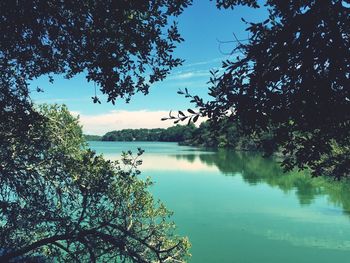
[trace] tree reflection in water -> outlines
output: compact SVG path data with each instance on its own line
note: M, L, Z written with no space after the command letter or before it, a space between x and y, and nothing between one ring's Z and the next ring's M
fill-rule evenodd
M184 159L190 162L194 162L197 159L210 166L215 165L224 175L233 176L241 176L244 182L250 185L267 184L272 187L278 188L287 194L294 190L300 205L311 205L317 197L326 196L329 202L337 206L342 208L344 213L350 216L350 193L349 191L350 181L345 179L338 181L328 178L323 177L313 178L307 170L301 171L295 171L284 173L277 160L262 157L260 153L230 151L230 150L221 149L212 154L202 154L198 153L192 154L178 154L174 156L178 159Z

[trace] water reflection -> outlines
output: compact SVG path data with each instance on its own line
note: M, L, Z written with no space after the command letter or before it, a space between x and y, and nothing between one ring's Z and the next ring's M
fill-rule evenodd
M142 157L141 176L151 177L155 184L151 189L153 195L164 202L168 208L174 211L174 218L180 234L188 236L192 244L192 256L191 263L205 263L218 262L222 263L241 262L252 263L259 262L310 263L347 262L350 250L350 228L348 216L343 216L344 212L350 215L349 183L331 182L323 178L312 179L307 172L294 172L283 174L278 164L273 160L264 159L257 154L227 151L210 152L168 143L101 143L93 145L109 159L119 159L121 151L140 147L146 151Z
M294 172L283 173L278 163L271 159L267 159L258 154L243 152L236 152L225 150L221 150L212 154L177 154L172 156L179 160L186 160L191 163L196 163L199 161L208 166L215 166L224 174L230 176L241 176L244 181L250 185L255 185L265 183L272 187L277 187L281 190L286 193L294 192L298 199L300 205L310 205L317 197L326 196L329 202L337 206L342 208L344 213L350 215L350 181L343 181L339 182L326 178L312 178L307 171ZM330 213L333 211L327 211Z

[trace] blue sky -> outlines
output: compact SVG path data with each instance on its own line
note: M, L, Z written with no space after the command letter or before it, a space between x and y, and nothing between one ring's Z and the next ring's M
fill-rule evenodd
M156 84L151 87L149 95L145 96L141 94L135 95L128 104L120 99L114 106L110 103L106 103L106 98L99 94L103 104L93 104L91 98L94 94L94 84L87 82L84 75L79 75L71 79L67 80L60 76L55 76L55 82L51 85L46 77L34 81L31 85L33 89L37 86L43 89L43 93L32 92L32 97L35 103L53 103L66 104L73 113L79 114L84 133L97 134L103 134L108 131L126 128L146 128L171 126L172 122L161 122L160 118L170 110L186 109L191 107L187 99L176 93L178 89L186 88L192 93L206 97L209 76L209 69L220 69L222 59L234 59L227 54L234 48L234 43L219 44L219 41L229 41L234 39L233 32L239 39L246 39L249 34L245 31L246 25L241 21L242 17L249 21L261 21L266 18L266 13L260 10L255 10L245 7L238 7L233 10L218 10L214 2L207 0L194 0L194 4L185 10L183 14L177 19L180 33L185 40L176 48L175 55L186 60L185 63L172 71L165 81Z

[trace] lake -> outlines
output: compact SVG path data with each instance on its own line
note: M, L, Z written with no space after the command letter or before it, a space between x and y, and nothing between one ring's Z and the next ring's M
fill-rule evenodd
M130 150L136 153L137 146L146 151L142 156L143 164L140 168L142 177L151 177L155 184L150 190L158 198L174 213L173 219L177 226L177 230L180 235L188 236L192 245L190 263L224 262L251 263L263 262L274 263L297 263L305 262L309 263L350 262L350 184L343 182L336 182L321 178L311 178L307 172L292 172L284 174L276 161L262 158L259 154L236 152L224 150L216 151L205 151L194 147L179 146L175 143L143 142L90 142L90 147L110 159L119 159L121 152Z

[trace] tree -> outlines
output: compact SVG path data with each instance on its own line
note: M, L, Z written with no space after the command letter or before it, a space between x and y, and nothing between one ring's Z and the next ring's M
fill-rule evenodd
M181 64L181 60L172 56L175 44L183 41L177 30L176 22L169 26L172 17L177 16L190 4L191 0L129 1L122 0L92 1L11 1L7 0L0 3L0 45L0 72L4 83L12 80L22 80L21 86L26 86L26 81L48 74L51 81L53 74L64 74L68 79L80 73L86 74L87 79L93 81L99 85L102 92L108 95L108 101L114 103L117 97L124 97L128 100L136 92L147 94L150 84L163 79L172 68ZM99 101L95 94L94 102Z
M67 78L84 73L89 81L94 81L113 104L117 98L125 98L128 102L131 96L137 92L147 94L150 85L165 78L172 68L181 64L181 60L171 56L176 44L182 41L175 23L169 24L189 4L191 0L129 1L120 0L98 1L20 1L0 1L0 4L0 206L0 261L4 262L15 259L24 260L21 255L45 255L58 258L62 261L106 261L117 258L140 262L181 260L187 253L188 241L171 236L171 226L164 220L169 214L161 204L157 207L145 188L151 183L139 181L136 177L135 163L126 154L121 164L112 163L84 148L81 132L74 119L65 110L43 108L39 111L34 109L29 97L28 81L47 75L52 82L54 74L62 74ZM100 102L95 93L93 102ZM120 168L122 164L130 168L126 170Z
M291 0L281 1L270 0L265 2L264 8L268 10L269 16L266 21L255 23L246 22L250 36L248 41L233 40L238 44L232 52L238 54L235 60L223 61L224 73L212 72L211 84L208 94L214 98L207 102L197 96L193 96L183 91L199 109L199 112L186 117L207 116L216 122L229 116L231 120L241 124L241 129L248 135L270 134L273 142L282 149L284 156L283 166L287 170L297 167L301 169L309 166L315 175L329 175L339 178L350 174L349 162L350 158L350 74L350 16L349 1L333 0L318 1L308 0ZM241 3L254 8L259 8L259 2L255 0L217 0L217 6L221 8L230 8Z
M139 158L141 151L133 158L130 153L124 153L122 160L118 162L107 161L87 148L78 120L70 115L65 106L41 106L36 112L42 116L42 122L36 122L20 136L12 138L11 145L1 145L1 153L6 152L11 158L2 159L0 183L0 247L7 249L0 254L0 262L7 262L11 260L36 258L47 259L54 258L59 262L110 262L114 260L124 260L138 262L182 262L188 254L188 240L173 235L173 224L168 222L169 212L161 203L154 201L147 189L151 184L150 180L143 181L137 178L139 173L137 166L142 163ZM28 141L23 142L24 136Z

